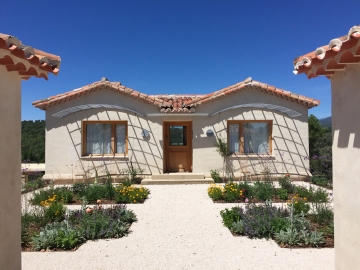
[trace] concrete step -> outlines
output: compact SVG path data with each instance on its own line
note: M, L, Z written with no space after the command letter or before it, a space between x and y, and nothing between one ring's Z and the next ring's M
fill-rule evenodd
M192 180L198 179L196 180L202 180L205 178L203 173L170 173L168 174L158 174L152 175L151 179L154 180L183 180L187 179Z
M164 179L159 179L155 180L151 179L143 179L141 182L142 185L166 185L177 184L175 185L182 184L213 184L214 182L212 178L205 178L203 179L178 179L174 180Z

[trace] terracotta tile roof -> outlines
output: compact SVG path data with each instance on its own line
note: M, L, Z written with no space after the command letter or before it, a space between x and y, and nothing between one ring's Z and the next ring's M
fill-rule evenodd
M344 70L347 64L355 64L360 63L360 25L351 27L347 35L337 38L331 40L329 44L318 48L314 51L299 57L294 60L294 73L297 74L305 73L309 79L319 76L325 76L329 78L333 75L335 71Z
M5 34L0 33L0 48L10 52L10 54L4 55L0 54L0 65L5 65L8 71L17 71L21 77L21 78L26 80L33 76L48 79L48 73L53 73L51 74L57 75L59 71L61 60L59 56L54 55L44 52L23 44L16 37ZM19 61L19 59L25 60L25 62L29 65L25 65L23 61Z
M283 99L286 99L292 102L296 102L309 108L311 108L320 104L320 101L300 95L266 84L254 80L250 77L245 80L236 84L230 86L209 94L203 96L195 100L186 103L187 106L196 106L208 102L212 101L225 96L233 94L242 90L251 88L265 93L267 94L274 95Z
M244 81L220 90L206 95L147 95L122 85L120 82L111 82L104 78L102 80L68 92L37 101L33 102L34 106L43 110L45 110L58 104L66 102L91 93L102 90L111 90L117 93L137 98L145 102L159 107L161 113L191 113L195 112L195 107L201 104L209 102L228 95L233 94L246 88L250 88L261 91L268 94L275 95L283 99L298 103L309 108L319 105L319 101L300 95L295 94L288 91L284 90L253 80L249 78Z

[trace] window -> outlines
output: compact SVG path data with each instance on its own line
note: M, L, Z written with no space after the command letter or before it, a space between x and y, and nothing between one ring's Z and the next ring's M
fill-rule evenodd
M83 121L82 132L83 138L82 151L84 156L93 155L106 155L127 154L127 121Z
M235 153L246 154L272 154L272 143L271 139L272 135L272 121L234 121L232 120L227 122L228 140L228 147L231 154Z

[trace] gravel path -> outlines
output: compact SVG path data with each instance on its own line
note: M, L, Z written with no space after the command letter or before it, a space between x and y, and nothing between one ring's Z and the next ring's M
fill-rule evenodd
M110 240L88 241L75 252L22 252L22 266L23 270L32 269L152 269L247 269L287 269L306 269L329 270L334 269L334 249L282 249L273 241L249 239L245 237L234 237L227 228L222 225L220 214L220 210L234 206L236 204L219 204L213 203L207 194L207 185L166 185L162 186L149 186L151 193L149 199L143 204L127 206L137 214L138 221L132 225L130 234L125 238Z

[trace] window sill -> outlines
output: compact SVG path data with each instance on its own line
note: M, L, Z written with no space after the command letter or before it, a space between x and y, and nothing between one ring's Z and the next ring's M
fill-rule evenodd
M88 156L83 156L79 158L82 160L91 160L95 161L108 160L129 160L129 156L127 155L92 155Z
M275 156L271 154L250 154L234 153L229 156L230 159L247 159L256 160L267 159L274 160L275 158Z

